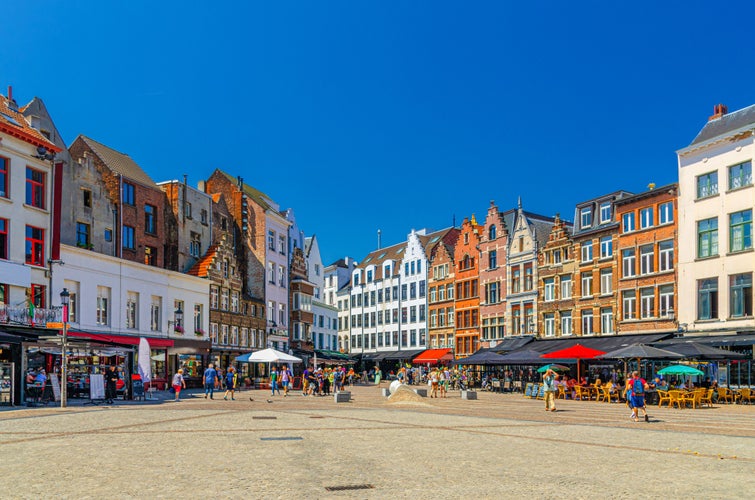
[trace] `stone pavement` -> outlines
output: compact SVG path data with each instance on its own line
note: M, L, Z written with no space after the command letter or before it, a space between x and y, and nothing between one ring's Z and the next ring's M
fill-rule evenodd
M0 477L3 481L0 498L182 498L198 496L268 498L302 497L319 498L518 498L525 495L536 498L574 497L579 498L751 498L755 487L755 406L717 405L711 409L684 410L650 407L651 423L629 421L629 410L622 404L558 400L558 412L544 412L544 403L517 395L480 393L477 401L461 400L457 391L445 399L426 399L418 403L389 403L373 385L352 388L353 402L336 404L331 398L270 396L269 391L241 391L236 401L206 400L196 391L178 403L161 400L148 403L130 402L109 406L72 406L65 410L49 407L0 411Z

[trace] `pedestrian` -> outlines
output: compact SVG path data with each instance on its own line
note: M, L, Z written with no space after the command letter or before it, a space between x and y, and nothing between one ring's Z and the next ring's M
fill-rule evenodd
M172 387L175 393L175 399L174 401L178 402L180 397L180 393L181 389L186 387L183 375L183 369L179 369L173 377L172 382Z
M434 368L431 372L429 376L430 380L431 392L431 398L438 398L439 375L437 369Z
M374 370L375 376L375 385L379 385L381 380L382 375L382 371L380 370L379 366L376 365Z
M545 402L545 411L556 411L555 401L556 381L558 379L558 375L553 370L549 368L545 373L543 377L544 394Z
M288 366L286 366L280 370L280 380L284 390L284 397L287 397L291 383L292 378L292 374Z
M632 418L635 422L639 422L638 412L640 408L642 409L645 422L649 422L649 417L646 410L644 395L645 391L648 389L648 385L646 381L639 377L638 371L634 371L632 374L631 385L632 390L631 394L632 410L633 413Z
M113 404L116 397L117 383L119 378L118 373L115 366L111 365L105 374L105 396L106 404Z
M237 374L234 367L230 366L227 370L225 380L226 390L224 396L224 400L227 400L229 392L231 396L231 400L235 400L235 389L237 385Z
M353 385L354 378L356 374L355 373L353 366L351 366L348 371L347 374L349 387L352 387Z
M278 392L278 395L280 395L280 390L278 387L278 373L276 367L272 365L271 370L270 377L271 395L274 396L276 391Z
M215 371L214 364L210 363L204 373L205 395L203 396L207 399L209 394L210 399L214 399L214 391L219 381L217 369Z

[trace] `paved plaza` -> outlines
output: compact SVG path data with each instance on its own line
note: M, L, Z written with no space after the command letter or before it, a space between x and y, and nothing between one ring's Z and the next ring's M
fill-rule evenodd
M72 406L65 410L49 407L0 411L0 476L3 480L2 498L419 498L751 498L755 489L755 406L727 405L691 410L650 407L651 423L633 423L624 404L557 400L558 412L544 412L544 403L514 394L479 393L479 401L463 401L455 391L448 398L399 403L388 402L374 386L353 387L351 402L336 404L332 398L270 396L268 391L242 391L234 401L224 401L221 394L209 401L196 391L180 401L127 402L112 406Z

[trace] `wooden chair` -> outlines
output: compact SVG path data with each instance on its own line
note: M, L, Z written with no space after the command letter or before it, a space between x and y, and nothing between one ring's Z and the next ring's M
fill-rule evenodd
M657 392L659 400L658 401L658 406L660 407L664 404L662 403L667 403L667 407L671 407L672 403L671 397L669 393L669 391L659 390Z
M709 407L713 407L712 397L714 390L712 389L709 389L701 391L700 403L700 407L701 406L706 403Z

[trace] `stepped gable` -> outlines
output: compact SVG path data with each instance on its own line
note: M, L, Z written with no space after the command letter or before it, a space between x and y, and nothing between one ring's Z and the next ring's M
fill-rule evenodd
M128 155L115 150L84 135L79 135L78 138L85 142L89 148L93 151L112 172L119 174L123 177L149 187L160 189L152 178Z
M198 277L204 278L208 276L208 271L212 265L213 261L218 249L218 245L211 245L208 249L204 256L196 262L188 272L187 274Z

